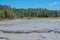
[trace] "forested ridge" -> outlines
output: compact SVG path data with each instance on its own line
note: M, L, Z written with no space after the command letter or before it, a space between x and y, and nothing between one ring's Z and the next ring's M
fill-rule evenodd
M25 9L21 8L20 9L12 8L9 6L4 5L0 5L0 19L11 19L18 18L22 18L26 17L29 18L34 17L38 18L45 17L60 17L60 11L56 11L47 9L45 8L46 9L42 8L29 8Z

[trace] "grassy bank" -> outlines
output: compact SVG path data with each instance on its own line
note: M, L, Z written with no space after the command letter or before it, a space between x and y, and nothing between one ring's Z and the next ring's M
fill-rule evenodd
M60 19L60 17L53 17L45 18L47 17L40 18L32 17L34 18L30 17L32 18L24 17L26 18L21 18L9 19L4 19L0 20L0 22L5 21L17 20L34 20L45 19Z

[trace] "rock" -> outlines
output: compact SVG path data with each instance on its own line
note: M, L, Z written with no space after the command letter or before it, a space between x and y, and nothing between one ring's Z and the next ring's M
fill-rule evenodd
M0 37L0 40L9 40L9 39L4 37Z

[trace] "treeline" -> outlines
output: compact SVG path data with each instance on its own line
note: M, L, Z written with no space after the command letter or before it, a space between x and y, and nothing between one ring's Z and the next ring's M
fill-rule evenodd
M0 6L0 19L7 19L5 18L9 19L13 19L14 17L14 12L9 6L3 5L5 6L1 5Z
M45 17L60 17L60 12L52 10L45 9L41 8L30 8L26 9L20 8L22 9L10 8L9 6L3 5L5 6L1 5L0 6L0 19L3 18L1 19L6 19L6 18L10 19L17 18L22 18L26 17L29 18L34 17L38 18Z
M23 17L21 18L26 17L38 17L36 18L45 17L60 17L60 12L55 11L46 9L40 8L36 8L34 9L30 8L28 9L15 9L15 12L18 18Z

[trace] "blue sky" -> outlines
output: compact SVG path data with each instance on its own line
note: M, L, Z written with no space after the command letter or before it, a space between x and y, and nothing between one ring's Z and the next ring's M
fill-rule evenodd
M52 10L60 10L60 0L0 0L0 4L4 5L8 5L12 7L13 8L46 8Z

